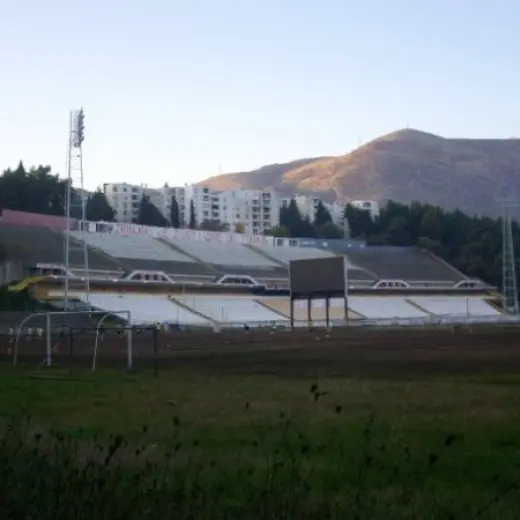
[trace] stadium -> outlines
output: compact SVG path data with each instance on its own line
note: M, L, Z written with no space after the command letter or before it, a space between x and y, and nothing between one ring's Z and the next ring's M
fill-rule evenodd
M9 270L4 269L3 284L9 283L9 292L26 292L31 298L56 310L63 309L65 279L67 279L69 306L79 311L89 308L125 319L121 311L129 311L132 326L156 325L192 328L285 327L290 326L290 301L289 272L291 263L303 260L344 257L347 284L346 297L330 297L328 322L331 327L369 325L413 325L429 323L472 322L507 320L498 291L480 280L471 279L431 253L416 248L373 246L350 240L301 240L223 233L148 227L129 224L74 222L70 237L69 269L64 266L64 233L65 219L4 210L0 222L0 241L8 253L13 252ZM326 318L325 298L300 301L294 303L294 326L324 326ZM84 263L84 248L88 253L88 268ZM327 273L314 272L313 277L318 279ZM6 322L2 326L16 327L18 323Z

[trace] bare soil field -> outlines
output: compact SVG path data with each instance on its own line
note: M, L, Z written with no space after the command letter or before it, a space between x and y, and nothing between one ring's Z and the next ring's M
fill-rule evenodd
M408 374L448 374L517 373L520 369L520 327L488 327L467 327L419 329L353 329L278 331L261 330L212 331L179 331L154 333L151 329L133 330L134 365L136 369L167 368L205 370L218 373L261 374L296 377L328 376L379 377L397 376L402 377ZM94 349L95 333L82 330L65 336L53 335L53 360L59 364L72 367L90 366ZM98 367L124 368L126 363L127 340L123 333L111 330L99 340ZM44 340L40 338L21 338L19 345L19 361L36 363L44 357ZM12 359L13 339L3 338L1 351L4 362Z

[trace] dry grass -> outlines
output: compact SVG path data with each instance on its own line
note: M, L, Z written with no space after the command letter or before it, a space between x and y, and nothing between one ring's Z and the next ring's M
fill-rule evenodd
M146 510L160 517L167 496L184 497L169 508L183 518L425 518L516 518L520 500L516 492L520 477L518 458L520 413L518 332L503 330L498 334L489 331L428 334L429 344L421 332L372 334L305 341L299 346L286 340L248 343L236 336L221 337L221 346L209 341L210 336L184 337L175 343L163 338L158 376L154 378L143 338L137 372L130 375L110 368L93 375L77 364L72 371L73 380L32 379L33 369L3 367L0 374L0 416L31 415L33 428L59 432L84 448L91 442L110 443L110 434L122 434L124 469L116 465L114 481L105 479L111 508L131 515ZM153 471L177 477L160 481L155 489L134 496L124 482L135 465L147 483ZM17 478L45 495L47 487L32 481L33 463L23 458ZM202 497L181 479L196 468ZM61 484L69 509L79 488ZM163 456L174 450L176 467L164 470ZM96 472L76 485L87 489L99 478ZM49 461L40 462L51 475L50 482L60 474ZM117 501L119 485L124 487L126 505ZM132 455L137 445L146 459L141 462ZM60 452L72 468L75 460ZM91 508L91 514L106 514Z

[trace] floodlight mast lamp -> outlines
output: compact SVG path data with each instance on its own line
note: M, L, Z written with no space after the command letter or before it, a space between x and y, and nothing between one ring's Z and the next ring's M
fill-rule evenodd
M78 110L71 110L69 117L69 132L67 162L67 175L65 209L66 217L65 244L65 257L64 262L66 271L65 276L64 299L64 307L67 311L69 304L70 253L71 245L70 237L71 225L71 212L73 200L74 188L74 179L79 184L81 209L79 213L81 221L80 231L85 232L86 210L86 198L84 189L83 174L82 145L84 141L85 134L84 117L84 110L82 108ZM83 252L83 264L85 286L87 301L88 303L90 289L88 269L88 248L84 240L82 246Z

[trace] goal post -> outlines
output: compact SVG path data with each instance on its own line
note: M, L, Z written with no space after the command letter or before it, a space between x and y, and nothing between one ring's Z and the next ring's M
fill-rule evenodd
M44 315L46 324L45 337L45 367L52 367L52 340L51 336L52 316L58 316L86 315L90 316L95 315L101 316L96 328L96 335L94 355L97 355L98 334L100 329L100 325L107 317L115 315L126 315L127 325L124 330L127 330L127 368L130 372L133 368L132 326L131 313L128 309L109 312L105 311L62 311L40 312L33 313L25 317L18 325L16 332L13 354L13 369L18 365L19 343L20 337L24 327L30 320Z

